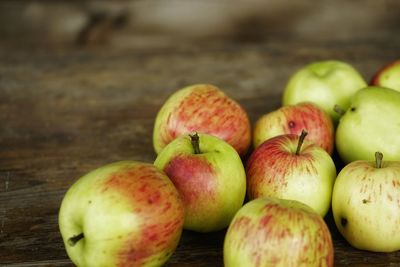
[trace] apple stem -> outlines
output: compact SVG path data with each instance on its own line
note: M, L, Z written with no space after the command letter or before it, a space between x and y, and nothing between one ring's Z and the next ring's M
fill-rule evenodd
M191 143L193 147L195 155L196 154L201 154L201 152L199 144L199 137L197 133L197 132L192 135L190 133L189 135L191 139Z
M345 112L339 105L335 104L334 108L332 109L341 116L342 116L346 113Z
M380 152L375 152L375 158L376 168L382 168L382 164L383 154Z
M84 238L84 234L83 233L79 233L81 234L75 235L73 236L68 239L68 244L71 246L75 246L77 242L83 238Z
M300 135L296 151L296 155L299 155L301 148L305 138L308 133L307 131L303 129Z

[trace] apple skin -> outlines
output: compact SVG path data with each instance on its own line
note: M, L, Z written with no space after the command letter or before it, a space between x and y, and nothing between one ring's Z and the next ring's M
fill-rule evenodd
M376 168L374 161L360 161L352 162L344 167L339 173L334 186L332 201L332 209L335 222L339 231L352 246L359 249L377 252L392 252L400 249L400 233L399 229L400 221L400 162L396 161L387 161L382 163L382 168Z
M331 157L325 150L311 142L305 140L298 156L296 153L297 146L299 141L299 135L288 134L274 137L266 141L254 150L249 159L246 166L247 184L248 188L247 191L249 199L255 199L261 197L272 197L296 200L304 203L311 207L321 216L325 216L330 207L332 190L336 173L336 167Z
M241 106L217 87L209 84L195 84L179 90L172 94L160 109L156 117L153 133L153 142L154 148L157 154L169 143L177 137L183 134L187 134L195 132L210 134L218 137L224 140L234 147L242 157L247 151L251 142L251 125L247 114Z
M329 115L320 108L314 104L309 102L304 102L294 105L284 106L278 109L264 115L256 121L253 133L253 144L255 148L266 140L279 135L288 134L294 134L299 135L304 128L308 133L307 140L313 142L326 150L330 154L332 154L334 146L334 126L332 120Z
M348 108L351 96L360 89L368 85L358 71L349 64L345 62L334 60L321 61L314 62L305 66L293 74L290 78L284 90L283 97L283 105L292 105L301 102L312 102L316 104L327 112L336 124L339 119L340 115L334 110L335 104L345 111Z
M293 200L283 200L271 198L260 198L246 203L237 213L231 223L226 234L224 242L224 267L248 267L271 266L294 267L333 266L334 258L334 249L331 236L328 228L321 216L316 213L310 208L304 204Z
M374 75L370 83L370 85L375 86L380 86L385 87L396 90L396 91L400 91L400 59L398 59L386 65L377 71Z
M400 92L390 89L382 87L366 87L356 93L352 99L350 107L341 118L336 130L336 147L339 155L343 162L348 163L358 160L374 160L374 154L376 150L382 152L387 160L400 160Z
M199 232L208 232L220 230L228 226L235 213L243 204L246 192L246 179L244 167L240 157L233 147L221 139L207 134L199 134L199 142L201 153L195 154L189 135L182 135L170 143L163 149L155 160L154 165L164 171L174 184L182 196L185 205L186 213L184 227L186 229Z
M121 161L101 167L85 175L75 182L66 193L62 202L59 214L59 226L67 253L75 265L82 267L140 266L160 266L164 264L176 249L182 232L184 219L184 208L182 200L176 189L166 175L150 164L131 161ZM84 237L73 246L69 244L69 239L82 233Z

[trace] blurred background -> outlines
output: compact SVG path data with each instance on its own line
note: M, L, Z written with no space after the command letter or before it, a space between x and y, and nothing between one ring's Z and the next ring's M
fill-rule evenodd
M116 46L134 46L152 43L160 45L160 42L178 42L187 40L204 41L250 42L273 40L279 38L328 41L332 39L361 39L386 38L395 31L400 32L400 0L338 0L334 1L322 0L318 1L298 0L294 1L286 0L222 0L218 1L206 0L202 1L188 0L116 0L112 1L46 0L27 1L23 0L3 0L0 4L0 36L1 44L28 46L95 46L99 45Z

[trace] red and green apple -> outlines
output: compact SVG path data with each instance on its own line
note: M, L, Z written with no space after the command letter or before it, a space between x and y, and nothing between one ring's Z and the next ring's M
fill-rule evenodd
M257 267L262 266L303 267L319 267L321 266L332 267L334 260L334 249L330 232L322 217L305 204L294 200L287 200L270 198L266 197L253 200L245 204L237 213L231 223L225 236L223 252L225 267Z
M330 155L322 148L315 144L304 139L307 133L304 130L301 135L289 134L277 136L269 139L256 148L249 158L246 168L248 192L249 199L254 199L262 197L272 197L296 200L304 203L311 207L321 216L325 216L330 207L333 184L336 177L336 167Z
M253 133L253 143L255 148L266 140L279 135L288 134L295 134L299 135L305 129L308 133L307 139L323 148L330 154L332 154L334 146L334 128L332 120L328 114L316 105L310 102L304 102L294 105L284 106L278 109L265 114L256 121Z
M397 59L382 67L375 73L372 79L370 84L373 86L380 86L389 88L393 89L397 91L400 91L400 59Z
M157 154L169 143L180 135L196 132L204 133L216 136L222 139L234 147L239 154L243 156L249 148L251 141L251 125L247 114L241 106L217 87L209 84L195 84L184 88L177 91L169 97L159 111L156 118L153 133L153 142L154 148Z
M82 267L140 266L162 266L170 257L177 247L182 232L184 219L184 208L182 200L178 192L166 175L150 164L131 161L122 161L101 167L88 173L76 181L68 190L63 199L59 213L59 226L67 253L75 265Z
M246 179L244 167L240 157L233 147L221 139L211 135L203 134L194 134L192 135L183 135L177 138L166 146L159 154L154 163L158 168L164 171L171 180L182 195L186 211L184 226L185 229L201 232L207 232L219 230L228 226L235 213L243 204L246 191Z

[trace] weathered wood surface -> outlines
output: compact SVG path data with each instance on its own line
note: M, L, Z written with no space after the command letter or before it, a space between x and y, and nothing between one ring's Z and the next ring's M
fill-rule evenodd
M309 62L322 59L339 59L352 63L368 81L376 69L392 59L400 57L400 35L389 39L365 39L331 42L307 42L284 40L265 41L260 43L212 43L205 41L175 43L167 38L165 43L144 42L130 48L113 49L106 47L87 49L23 49L0 45L0 266L73 266L65 253L58 228L57 216L62 197L68 188L77 178L91 170L107 163L128 159L151 162L155 159L151 138L153 125L156 114L161 105L172 92L185 85L205 82L217 85L246 109L252 122L264 113L279 107L282 91L287 79L296 69ZM185 231L178 249L166 266L222 266L222 246L225 231L209 234L199 234ZM369 253L352 248L340 237L328 215L327 220L334 238L336 266L400 266L400 253Z

